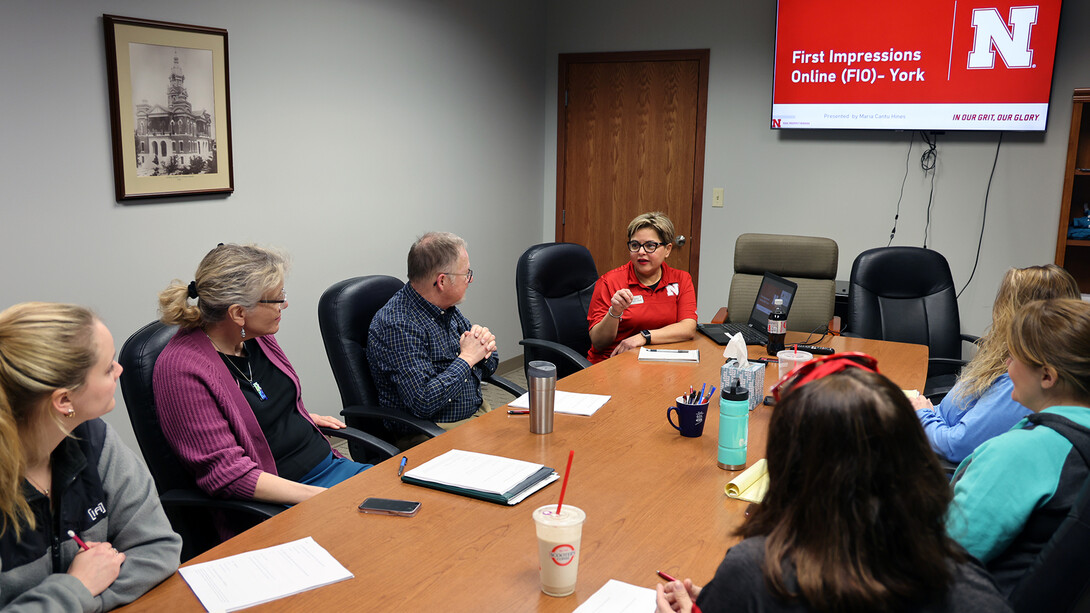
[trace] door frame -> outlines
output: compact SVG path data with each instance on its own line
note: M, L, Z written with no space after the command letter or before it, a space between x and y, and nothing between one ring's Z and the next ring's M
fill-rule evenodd
M702 234L701 227L706 131L709 65L710 49L690 49L686 50L671 50L559 54L557 114L557 145L555 223L555 241L563 240L566 163L566 87L569 64L588 63L670 61L692 60L697 61L699 78L694 159L693 185L690 222L692 230L685 246L690 250L689 271L695 287L698 283L700 248Z

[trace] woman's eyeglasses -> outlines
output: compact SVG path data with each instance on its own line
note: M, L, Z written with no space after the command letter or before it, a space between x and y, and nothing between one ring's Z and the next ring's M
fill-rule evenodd
M287 294L286 289L282 289L280 293L280 299L262 299L258 300L258 303L263 304L272 304L281 305L287 301Z
M781 395L795 388L820 378L843 371L849 368L858 367L870 372L879 373L877 366L877 360L872 356L859 352L844 352L820 357L805 363L779 381L771 390L774 398L778 403Z
M649 254L654 252L663 244L655 241L648 241L643 243L633 240L627 243L628 248L632 253L638 252L642 247L645 252Z

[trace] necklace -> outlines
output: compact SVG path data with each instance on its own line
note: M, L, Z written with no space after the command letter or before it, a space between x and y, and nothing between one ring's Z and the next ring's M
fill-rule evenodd
M48 498L50 495L50 489L41 487L35 480L31 479L29 475L26 476L27 481L31 483L34 487L44 495Z
M247 370L249 374L243 372L233 361L230 356L224 354L227 358L225 361L250 385L257 394L261 401L265 401L267 397L260 384L253 379L252 368L247 357L246 360ZM216 350L223 354L219 349L214 340L205 332L206 335Z

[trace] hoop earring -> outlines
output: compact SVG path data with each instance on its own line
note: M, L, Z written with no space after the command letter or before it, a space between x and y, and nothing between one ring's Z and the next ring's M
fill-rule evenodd
M241 330L241 338L243 338L243 340L246 336L246 333L244 327Z
M72 418L75 414L75 409L71 408L64 414L65 419L66 418Z

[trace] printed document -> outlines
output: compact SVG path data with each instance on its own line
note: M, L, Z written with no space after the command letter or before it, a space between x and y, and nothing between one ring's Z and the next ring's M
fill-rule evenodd
M544 465L503 457L460 450L451 450L405 473L406 477L439 484L497 494L509 492L542 469Z
M208 612L235 611L355 577L311 537L295 541L182 568L178 571Z
M656 590L637 586L611 579L572 613L625 613L633 611L641 611L650 612L656 609Z
M554 413L560 413L587 416L591 416L609 400L612 396L604 395L590 394L556 391L554 399ZM529 409L529 393L527 392L508 405L513 408Z

